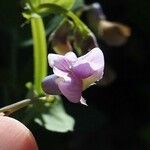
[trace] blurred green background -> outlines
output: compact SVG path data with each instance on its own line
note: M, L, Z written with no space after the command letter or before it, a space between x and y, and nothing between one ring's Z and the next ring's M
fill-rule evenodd
M78 104L69 103L63 96L65 107L68 113L72 115L76 120L75 131L63 134L47 131L33 122L28 126L33 133L37 141L40 150L45 150L49 149L56 150L78 150L82 149L87 150L150 150L150 73L149 69L150 63L149 59L150 55L150 15L149 11L150 5L150 0L102 0L100 1L108 20L121 22L131 27L132 34L127 43L120 47L111 47L105 44L103 41L99 40L99 44L105 55L105 60L114 71L116 75L116 79L112 83L105 86L93 86L86 90L83 94L87 101L89 106L85 107ZM26 82L33 80L32 73L33 73L32 46L27 47L22 45L22 42L30 37L30 26L28 25L21 27L24 21L21 15L22 10L20 1L16 0L1 0L0 9L0 71L0 107L22 99L25 97L27 90L24 86ZM86 0L85 3L90 4L95 1L90 0Z

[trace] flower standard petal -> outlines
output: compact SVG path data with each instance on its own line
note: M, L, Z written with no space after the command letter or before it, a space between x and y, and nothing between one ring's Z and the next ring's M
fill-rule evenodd
M54 69L53 70L54 74L59 77L63 77L65 80L69 80L68 75L70 71L71 66L71 62L63 56L59 55L58 54L58 58L56 54L49 54L48 57L50 66Z
M82 81L75 76L73 75L72 74L71 79L70 81L66 81L62 78L61 77L58 81L57 79L58 86L63 95L70 101L74 103L76 103L80 102L80 101L82 94L81 95L82 89Z
M63 63L64 65L63 66L67 65L66 66L70 65L70 64L75 62L76 60L77 62L77 56L74 54L76 53L70 52L66 53L65 55L51 54L48 55L48 61L51 68L52 66L52 68L57 65L58 69L59 68L59 64ZM60 68L61 70L61 65Z
M68 52L65 56L59 55L58 56L55 54L49 54L48 56L49 64L53 69L54 74L58 75L57 76L63 77L65 76L66 78L69 72L70 72L72 67L72 63L74 63L77 59L76 55L72 52Z
M63 72L68 72L70 67L71 67L71 62L63 56L59 55L58 56L55 54L49 54L48 57L48 59L50 67L54 68L55 67L59 69L60 70L65 71Z
M73 62L77 61L78 58L77 58L76 54L72 52L69 52L65 54L65 58L67 58L70 62L74 63Z
M48 62L50 67L53 68L55 64L55 62L60 62L58 61L64 58L64 56L63 55L53 54L49 53L51 54L48 54Z

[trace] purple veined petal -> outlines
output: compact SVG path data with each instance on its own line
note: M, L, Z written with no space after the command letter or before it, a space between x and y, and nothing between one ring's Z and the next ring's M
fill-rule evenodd
M64 56L63 55L55 54L50 54L52 53L48 54L48 62L50 67L53 68L55 63L56 62L64 58Z
M58 77L57 76L53 74L54 75L50 75L44 78L44 80L42 82L42 87L43 91L47 94L56 95L61 94L61 93L58 87L57 82Z
M52 68L55 67L61 70L66 72L69 71L72 66L72 62L73 64L77 59L76 55L74 54L76 53L70 52L66 53L63 57L63 55L53 54L49 54L48 56L48 60L49 64Z
M81 64L87 64L88 62L89 66L88 67L90 68L86 69L89 71L85 71L85 75L86 77L86 73L90 75L90 71L94 70L93 71L101 70L101 68L104 68L104 57L102 51L97 47L93 49L85 55L78 58L78 59L74 65L73 64L74 69L75 67L77 71L79 66L79 68L81 67L82 69ZM83 74L82 75L83 77Z
M74 103L76 103L80 102L80 101L82 94L81 95L82 91L82 81L80 80L75 76L71 76L71 81L66 81L60 78L60 80L57 80L58 86L63 95L70 101Z
M73 63L77 61L78 58L77 58L76 54L72 52L69 52L65 54L65 58L66 58L71 62Z
M58 68L58 69L63 71L66 72L70 71L70 69L72 65L70 61L66 58L64 58L66 57L61 55L55 54L50 54L48 55L48 59L49 65L53 68L54 67Z

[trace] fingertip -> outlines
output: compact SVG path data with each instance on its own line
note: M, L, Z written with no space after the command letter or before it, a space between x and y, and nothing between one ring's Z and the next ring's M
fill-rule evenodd
M30 131L27 127L17 120L9 117L4 116L0 116L0 149L3 150L10 150L8 149L15 150L38 150L38 147L34 137Z

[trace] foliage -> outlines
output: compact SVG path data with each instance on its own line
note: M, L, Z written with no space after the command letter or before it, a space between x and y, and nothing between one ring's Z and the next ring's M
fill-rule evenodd
M25 123L33 123L28 125L33 132L39 144L40 149L51 146L51 149L91 149L95 150L100 149L104 150L113 149L134 149L138 150L145 149L149 149L149 100L150 96L149 85L149 73L148 69L149 63L149 41L150 31L148 18L149 18L149 7L150 2L148 0L130 1L103 0L99 1L102 5L105 12L105 19L97 22L94 19L100 18L100 16L93 15L93 1L74 0L26 0L20 1L16 0L12 1L2 0L0 7L0 37L1 43L0 48L1 52L0 59L1 66L0 71L0 89L1 100L0 105L4 106L24 98L36 99L36 102L29 105L27 109L23 109L11 115ZM86 99L89 106L85 107L77 104L70 104L63 96L47 97L41 88L41 81L48 74L52 74L52 70L48 70L47 57L48 53L57 52L61 49L64 43L58 38L61 33L59 29L63 29L69 21L71 28L65 38L74 52L78 55L82 55L86 53L98 44L104 53L106 61L104 78L94 86L90 87L87 91L83 92L83 95ZM53 48L56 42L62 44L58 45L57 50ZM30 81L27 89L23 86ZM70 133L60 134L67 131L73 131ZM120 44L119 40L123 41L124 46ZM61 133L48 132L47 130ZM31 121L35 120L35 124ZM64 49L63 53L67 52ZM22 17L21 13L25 18Z

